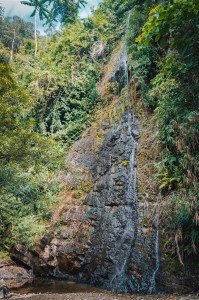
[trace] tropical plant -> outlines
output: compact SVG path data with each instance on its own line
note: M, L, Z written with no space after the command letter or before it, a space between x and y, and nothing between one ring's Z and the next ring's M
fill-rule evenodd
M66 24L72 22L74 22L76 19L77 14L80 7L85 5L88 2L84 0L76 0L78 1L72 0L49 0L49 2L52 6L52 9L53 19L58 19L61 23Z
M159 162L157 165L157 179L159 183L159 188L163 196L167 195L169 209L166 220L169 221L164 225L176 231L175 238L177 253L181 264L183 264L183 256L186 257L192 253L196 253L196 251L199 246L199 225L198 221L199 199L198 189L199 167L198 139L199 125L198 119L199 71L198 41L199 3L195 0L178 0L174 1L164 1L152 8L150 4L148 8L149 14L148 19L146 19L148 12L135 7L132 14L132 18L131 22L138 25L136 33L133 25L131 31L136 34L132 37L129 33L128 45L132 53L131 65L138 91L142 96L143 104L153 112L153 117L157 124L158 132L157 137L160 148L160 153ZM143 19L145 23L143 26Z
M52 171L56 166L59 160L57 155L59 148L52 139L44 137L34 131L35 120L31 117L31 112L34 105L34 102L27 91L25 91L16 83L12 69L3 60L0 64L0 160L0 237L1 235L0 247L6 247L15 243L24 241L22 229L27 227L29 218L35 221L35 225L33 231L29 225L29 229L27 243L33 241L43 227L44 220L49 219L52 206L54 202L53 196L56 192L56 188L57 184L52 180L53 176Z
M35 41L35 57L37 54L38 47L37 38L37 15L39 15L40 20L46 19L47 20L49 19L50 13L48 9L47 8L46 3L50 1L48 0L31 0L27 1L21 1L22 4L27 5L33 7L34 7L34 9L31 15L29 16L34 17L34 25L35 31L34 29Z
M20 17L14 16L12 17L5 17L0 25L0 39L4 46L10 50L10 60L12 63L14 53L18 53L26 38L27 39L33 39L34 35L34 27L32 23L30 22L26 22L22 19Z

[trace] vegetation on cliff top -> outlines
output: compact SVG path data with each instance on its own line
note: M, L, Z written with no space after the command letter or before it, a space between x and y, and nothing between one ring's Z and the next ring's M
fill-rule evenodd
M53 8L51 14L44 16L51 27L55 19L59 19L62 24L60 31L53 31L50 26L46 36L38 36L38 52L35 58L34 26L17 17L5 17L1 6L0 11L0 97L1 113L0 146L0 233L2 237L0 247L6 248L18 242L31 245L36 237L44 231L46 222L50 219L51 209L54 204L57 185L53 179L54 170L60 168L61 160L61 149L64 153L72 143L80 137L82 132L91 121L95 110L105 104L98 94L97 85L102 76L103 68L111 53L124 36L126 25L127 12L131 11L127 42L129 57L129 67L136 92L141 100L141 109L147 111L155 121L158 129L157 138L160 150L159 161L156 167L156 175L162 197L168 199L167 214L167 224L176 234L175 238L178 256L183 264L183 256L196 253L199 246L199 187L198 183L199 171L198 133L199 129L198 114L198 89L199 85L198 74L199 54L198 43L199 5L197 0L152 1L128 0L104 0L91 16L83 20L77 19L78 6L86 1L40 1L45 5L51 3ZM28 233L25 240L23 232ZM33 4L39 1L29 1Z

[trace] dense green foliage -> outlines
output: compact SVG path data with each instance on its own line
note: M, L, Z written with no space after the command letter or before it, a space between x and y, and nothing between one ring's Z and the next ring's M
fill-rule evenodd
M28 23L16 16L12 17L5 17L0 25L0 39L4 46L6 48L10 49L11 52L12 48L12 41L13 43L13 52L15 53L19 52L20 48L25 42L25 41L33 38L33 24L29 22Z
M11 68L6 63L1 63L0 66L0 158L0 228L1 242L0 247L10 245L14 242L22 242L28 244L32 243L36 235L42 232L45 220L49 219L51 211L50 209L54 201L52 196L56 189L56 184L52 182L53 177L50 173L56 166L56 159L55 150L57 152L58 148L52 140L43 137L34 131L34 120L30 115L34 103L27 92L16 84Z
M0 71L1 75L0 88L1 96L0 103L1 107L0 154L0 220L1 247L7 247L17 243L22 243L28 246L32 245L37 237L43 234L45 226L50 218L53 205L56 201L54 195L57 191L57 184L53 181L54 171L59 165L60 142L63 150L77 140L91 119L94 111L101 103L96 87L101 75L103 65L122 33L123 24L118 22L119 18L112 11L110 6L108 10L104 3L100 9L94 12L92 17L82 22L77 20L74 24L69 24L58 34L48 37L38 37L38 50L37 57L34 56L35 48L33 37L33 27L16 17L11 18L3 17L2 10L1 25L5 30L1 31L0 57L1 61ZM12 51L12 70L9 65ZM58 10L55 14L60 13L61 17L66 18ZM36 9L34 2L29 3ZM47 2L41 1L43 6Z
M198 138L199 128L198 110L199 106L199 49L198 44L199 30L198 26L199 20L199 1L178 0L170 2L166 1L152 8L136 5L132 11L131 28L128 41L129 51L132 55L131 67L137 88L143 99L143 106L152 111L158 126L158 138L161 151L160 161L157 167L157 176L159 183L159 187L163 195L169 195L169 199L167 214L171 226L176 229L176 241L179 257L181 261L183 256L192 252L196 253L196 249L199 245L199 220L198 216L199 204L199 185L198 181L199 173L199 142ZM148 18L148 8L151 10Z
M93 11L92 16L80 21L77 16L78 8L87 1L61 1L57 0L41 1L24 1L34 7L33 15L40 11L40 15L50 26L56 20L62 23L61 30L48 36L38 38L38 54L34 57L33 27L17 17L3 17L3 9L0 8L0 25L2 29L0 37L0 56L1 64L0 93L1 97L0 166L1 193L0 200L1 215L0 232L3 237L2 244L9 245L18 241L31 244L36 236L41 234L50 215L54 200L52 196L56 190L52 174L56 159L55 153L59 152L60 146L65 150L80 137L82 132L91 121L95 110L104 103L98 94L97 85L101 78L104 65L119 42L125 38L126 19L130 12L130 22L126 40L129 56L129 67L134 85L143 110L147 111L156 122L158 130L157 139L159 143L160 153L156 176L161 194L168 202L166 213L167 226L176 231L175 239L179 258L182 263L182 256L195 252L199 244L199 157L198 146L199 118L198 106L199 69L198 26L199 5L197 0L152 1L130 0L105 0L100 3L99 8ZM23 231L30 231L27 241L23 240ZM52 11L48 11L47 3L52 5ZM12 60L12 71L8 64ZM31 227L27 221L28 217L31 222Z
M68 24L60 35L54 35L49 39L44 38L40 40L39 50L36 61L32 56L31 50L29 56L26 45L20 49L25 52L25 56L20 54L15 57L15 66L18 78L25 89L28 88L33 97L37 99L37 103L34 112L34 116L37 120L36 129L43 134L50 135L57 140L62 140L68 147L73 142L78 139L82 132L90 121L94 111L101 103L97 90L96 85L100 78L102 71L103 65L107 60L111 51L115 47L116 43L123 33L123 22L119 23L119 19L112 10L110 6L109 10L106 5L102 4L99 9L93 12L93 16L81 22L77 21L73 24Z
M23 89L16 80L16 74L8 64L10 60L10 51L16 52L20 52L22 45L27 42L27 38L31 39L31 26L18 17L6 18L2 15L1 22L1 33L0 56L0 160L0 248L5 248L9 247L14 243L23 243L30 246L34 241L36 237L44 232L46 222L50 217L52 208L55 202L53 195L56 193L58 185L54 180L53 170L60 165L59 155L60 151L59 145L55 143L52 139L48 139L41 135L35 132L35 121L32 115L33 109L35 105L35 101L28 92ZM13 30L15 30L16 36L12 49L12 42Z
M87 1L83 0L73 1L75 0L49 0L49 5L52 5L52 21L55 20L57 21L58 20L63 24L72 23L75 21L78 14L78 11L80 7L85 5ZM51 20L48 20L48 22L51 22Z

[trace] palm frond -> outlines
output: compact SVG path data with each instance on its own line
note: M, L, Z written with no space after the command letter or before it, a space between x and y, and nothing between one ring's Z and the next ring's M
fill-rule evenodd
M26 5L31 6L35 6L35 3L32 1L27 2L29 1L20 1L20 3Z
M34 17L36 13L37 9L36 11L36 7L32 13L31 13L30 17Z
M83 0L79 0L78 3L78 7L79 9L82 5L84 8L87 3L87 1Z
M48 2L52 2L48 0L41 0L40 2L40 6Z
M42 12L44 12L48 14L50 14L50 12L46 7L42 7Z

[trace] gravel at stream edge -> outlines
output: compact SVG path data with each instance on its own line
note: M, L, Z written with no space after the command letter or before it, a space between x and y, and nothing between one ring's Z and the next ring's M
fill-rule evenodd
M60 294L39 294L17 295L13 295L10 299L17 300L69 300L199 300L199 294L197 295L188 295L184 296L180 295L139 295L121 294L117 294L106 292L108 293L82 293Z

